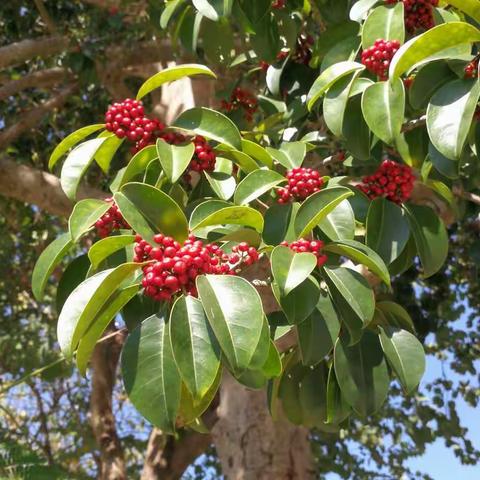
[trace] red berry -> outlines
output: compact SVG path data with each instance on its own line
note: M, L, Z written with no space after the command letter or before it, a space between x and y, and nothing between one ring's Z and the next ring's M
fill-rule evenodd
M277 189L278 203L288 203L292 200L302 201L314 193L318 192L322 187L324 182L318 171L311 169L312 168L297 167L287 172L286 177L289 183L284 187Z
M433 8L438 6L440 0L385 0L385 4L395 4L401 2L404 4L404 11L405 25L408 32L412 34L419 30L424 31L433 28L434 24L434 13Z
M233 91L230 97L230 101L222 100L221 104L223 109L227 112L242 109L244 110L244 118L249 122L253 121L253 117L258 107L258 102L255 96L250 92L239 87L236 87Z
M381 39L375 41L374 45L362 52L362 63L366 66L368 70L375 74L382 80L388 80L388 72L391 60L400 47L400 43L396 40L388 41Z

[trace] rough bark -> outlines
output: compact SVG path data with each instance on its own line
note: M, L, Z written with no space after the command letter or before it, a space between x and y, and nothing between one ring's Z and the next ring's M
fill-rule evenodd
M67 37L56 35L52 35L52 36L23 40L0 48L0 70L10 66L18 65L37 56L44 58L60 53L68 47L69 41Z
M125 336L119 334L106 341L97 344L91 359L92 377L92 388L90 404L90 410L91 416L90 421L95 438L100 451L100 470L98 474L98 480L127 480L123 450L116 430L115 419L112 409L112 397L116 376L116 372L121 349Z
M225 375L221 388L221 398L218 413L219 419L212 431L213 440L222 466L223 473L228 480L307 480L313 478L314 470L307 429L293 425L283 418L273 421L267 409L266 391L254 391L240 385L230 375Z
M41 209L52 214L67 217L71 212L74 204L66 197L61 187L59 179L55 175L24 165L18 164L5 156L0 158L0 195L37 206ZM101 191L81 185L78 195L78 199L87 198L104 198L106 194Z

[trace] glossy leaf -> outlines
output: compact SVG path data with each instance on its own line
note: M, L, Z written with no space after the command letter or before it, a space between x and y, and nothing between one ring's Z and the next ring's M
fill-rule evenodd
M265 213L264 218L265 222L263 234L263 240L268 245L277 245L285 240L290 241L296 239L293 230L294 219L299 208L299 203L289 204L280 204L274 203Z
M315 308L310 316L302 322L297 325L297 329L298 343L301 355L303 365L314 365L320 362L326 355L332 351L336 340L339 334L341 325L339 317L336 311L332 300L326 292L321 291L319 299Z
M115 200L122 214L131 227L152 245L154 243L153 236L157 233L162 233L171 236L181 243L188 237L188 224L184 214L176 202L163 192L152 186L136 182L132 182L124 185L121 190L114 195Z
M362 109L366 122L374 134L387 144L393 145L396 137L400 134L404 118L405 106L405 91L403 83L400 79L386 82L378 82L368 87L365 91L362 97Z
M480 30L473 26L465 22L449 22L437 26L429 30L418 36L414 37L403 45L395 55L390 65L390 79L398 78L425 59L451 47L480 41Z
M157 139L156 148L159 160L168 179L172 184L178 181L189 165L195 150L193 142L183 146L171 145L161 139Z
M305 142L298 141L296 142L286 142L281 144L280 151L284 153L288 162L286 166L291 169L301 166L305 158L306 152L307 151Z
M170 20L175 13L178 8L186 1L184 0L168 0L166 3L165 8L160 17L160 26L163 30L167 27Z
M181 378L176 366L172 351L168 325L164 318L156 315L148 318L129 335L123 348L121 358L121 368L124 385L129 399L137 410L151 423L167 433L173 433L175 429L175 422L180 403L181 385Z
M64 155L72 148L85 138L101 129L106 126L103 124L96 124L81 128L70 134L61 141L56 147L52 153L49 160L48 167L51 170L62 156Z
M332 364L329 370L327 382L327 423L335 424L339 424L349 416L351 412L351 408L346 401L344 396L341 391L340 387L336 378L334 365Z
M67 357L71 357L81 339L87 331L100 311L111 298L120 285L138 269L143 265L136 263L126 263L115 268L100 272L88 278L79 285L70 295L67 299L59 316L57 327L57 331L58 341L63 354Z
M176 120L172 126L189 131L192 131L207 138L214 140L220 143L224 143L238 150L242 148L240 133L234 123L226 116L214 110L206 108L193 108L182 113Z
M234 198L235 203L239 205L245 205L260 197L264 194L268 192L274 187L285 181L285 177L274 171L270 170L256 170L245 177L239 184L236 190Z
M407 393L412 393L417 387L425 371L425 355L423 347L417 338L408 331L389 327L383 328L380 327L380 334L379 336L382 348L389 364L395 373Z
M223 200L229 200L234 194L237 185L234 177L229 173L217 171L209 173L205 171L204 174L212 189L219 198ZM219 160L219 157L217 157L217 164ZM224 161L229 162L228 159Z
M478 0L448 0L445 2L455 7L461 11L465 13L477 22L480 22L480 5Z
M110 166L114 156L117 151L121 146L126 139L118 138L115 134L105 131L104 135L100 134L98 138L102 138L105 137L106 139L96 153L94 158L96 162L100 167L104 173L108 173Z
M326 252L331 252L349 258L355 262L367 266L371 272L375 274L388 286L390 286L390 276L387 267L379 255L374 251L365 245L354 240L340 240L328 244L322 249Z
M377 39L392 40L397 40L402 44L405 38L404 13L404 7L402 1L393 6L379 6L373 9L363 24L362 35L362 47L364 50L372 46Z
M67 157L62 167L60 181L62 189L70 200L75 200L77 190L80 182L94 158L98 150L107 139L107 136L86 141L74 148Z
M368 212L366 226L366 244L376 252L385 262L388 265L400 256L406 245L410 236L410 229L404 213L402 209L394 203L382 198L377 198L371 202Z
M83 234L90 230L94 224L102 215L108 211L111 206L111 203L96 199L85 199L80 201L75 205L72 213L69 219L69 229L73 242L77 242Z
M317 258L311 253L297 253L293 251L288 247L279 245L272 250L270 260L273 277L279 289L282 296L286 296L295 288L307 279L317 265Z
M170 334L175 361L183 381L196 401L206 395L214 382L220 367L220 348L206 317L202 304L199 300L191 296L182 296L174 303L170 316Z
M92 270L96 270L104 260L114 253L123 248L134 243L135 239L135 235L114 235L116 236L111 236L101 239L93 244L88 251L88 257L90 260Z
M43 298L45 289L49 278L56 267L62 260L73 245L69 232L61 235L45 248L39 257L35 265L32 275L32 291L35 298L40 302Z
M360 23L366 18L368 12L375 4L379 2L379 0L360 0L355 2L350 10L349 17L351 20Z
M246 173L250 173L259 169L259 165L246 153L242 151L237 150L228 146L224 144L222 144L216 147L216 152L220 152L222 157L224 157L230 160L236 164Z
M197 286L200 299L210 324L221 347L230 365L235 372L240 372L248 368L257 347L262 331L264 323L263 308L258 292L249 282L242 278L228 275L222 276L209 275L197 277Z
M388 392L389 380L388 370L378 336L367 330L357 344L350 346L345 336L340 337L337 341L334 351L334 363L336 378L346 401L351 405L356 412L363 416L367 416L377 412L385 400Z
M281 360L280 355L276 347L274 342L270 339L269 351L265 362L261 369L262 374L268 378L272 378L279 377L282 372L282 364Z
M400 305L394 302L388 301L379 301L376 306L389 320L394 316L394 322L390 325L400 328L405 329L413 333L415 332L414 324L412 319L406 310Z
M312 195L305 200L300 207L295 220L295 232L298 238L302 238L312 231L330 212L332 212L339 203L353 194L351 190L345 187L333 187L324 189Z
M269 168L273 168L273 160L272 158L265 148L251 141L246 139L242 139L242 151L249 156Z
M343 136L345 139L346 147L350 154L357 159L366 161L370 159L371 153L371 132L364 118L361 106L361 98L358 94L356 97L352 97L348 102L344 118L343 127Z
M427 113L427 128L431 141L438 151L448 158L454 160L459 160L463 150L475 112L480 95L480 82L477 80L456 80L446 84L437 91L432 98L428 106Z
M318 226L327 237L331 240L342 240L353 239L355 236L355 217L354 212L349 200L344 200L336 206L334 210L318 223Z
M325 362L321 362L317 366L307 369L300 383L299 396L300 401L304 415L302 424L309 428L317 427L321 427L327 419L327 410L326 406L327 400L327 385L328 371Z
M423 269L423 276L430 277L440 270L448 256L448 235L445 227L442 221L430 207L409 204L404 206L420 259Z
M59 313L68 297L77 286L85 280L90 267L90 262L87 254L83 254L72 260L65 269L58 283L55 301L56 312Z
M155 145L151 145L142 149L133 156L126 167L118 181L117 189L119 189L125 184L132 180L137 176L144 173L147 167L150 162L158 157L157 150Z
M348 61L344 61L335 64L328 68L316 79L309 92L307 98L307 106L309 110L312 110L317 101L319 100L332 85L343 77L355 71L362 71L366 68L363 65L356 62Z
M145 81L140 88L136 98L139 100L154 90L165 84L185 77L189 77L199 75L204 75L216 78L216 75L206 66L195 64L183 64L181 65L176 65L162 70Z

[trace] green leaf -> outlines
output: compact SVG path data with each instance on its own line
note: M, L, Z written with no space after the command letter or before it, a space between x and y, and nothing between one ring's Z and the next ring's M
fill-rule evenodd
M228 275L222 276L209 275L197 277L197 286L200 299L211 326L226 358L234 371L239 373L248 368L255 352L261 335L264 323L263 309L260 297L257 291L249 282L242 278Z
M67 153L70 149L79 143L79 142L93 133L105 127L105 124L96 124L94 125L86 126L72 133L63 139L56 147L52 153L49 160L48 167L51 170L62 156Z
M124 306L135 296L139 289L139 285L132 285L115 293L109 301L98 314L84 335L79 342L76 354L76 364L81 374L85 376L88 363L95 348L96 344L111 321Z
M206 395L213 384L220 368L220 348L206 317L202 304L199 300L191 296L181 296L173 305L170 316L170 334L175 361L183 381L195 400L199 400Z
M471 79L458 79L446 84L437 91L432 98L428 106L427 113L427 128L431 141L438 151L448 158L454 160L459 160L461 156L469 132L480 95L480 81Z
M362 71L366 68L363 65L356 62L348 61L344 61L335 64L326 69L315 81L307 95L307 106L309 111L311 111L317 102L333 84L343 77L355 71Z
M437 150L434 145L430 141L429 146L428 157L437 171L441 173L444 176L451 179L457 179L459 176L460 161L452 160L446 157Z
M91 264L86 253L72 260L65 269L58 283L56 294L55 303L57 313L60 312L67 298L72 292L86 277Z
M288 168L292 169L301 166L304 160L306 153L306 142L296 141L298 142L284 142L281 146L280 151L284 153L288 162Z
M51 243L45 249L41 254L36 263L32 275L32 291L35 298L40 302L43 298L45 289L49 278L56 267L70 250L73 245L69 232L61 235Z
M175 429L175 421L180 406L181 384L181 378L176 366L170 341L168 324L164 318L156 315L148 318L129 335L123 348L121 358L121 368L125 389L130 400L139 413L154 425L166 433L173 433Z
M331 352L333 348L340 331L340 319L329 294L321 290L319 299L315 308L310 316L302 322L297 325L297 329L298 343L303 364L308 366L317 364L327 355Z
M302 365L298 363L292 366L285 366L287 368L281 378L278 390L278 395L282 403L283 410L289 421L297 425L301 424L304 418L305 411L304 413L300 400L300 384L307 371Z
M98 273L88 278L79 285L70 295L67 299L59 316L57 327L57 331L58 341L63 354L67 357L72 356L79 342L92 324L94 320L101 310L111 298L125 280L132 276L137 269L141 268L142 264L136 263L125 263L113 269L106 270Z
M205 171L204 173L207 180L215 193L220 199L225 200L229 200L233 195L235 191L236 186L236 182L234 177L229 173L218 171L213 172L209 173ZM217 165L220 159L231 164L229 160L222 159L217 156Z
M309 428L317 427L321 428L327 419L327 410L326 406L327 398L327 384L328 372L325 362L321 362L316 366L307 370L300 383L299 398L304 414L302 424Z
M135 235L116 235L114 236L104 238L98 241L91 246L88 252L88 257L90 260L92 270L96 270L105 259L115 252L125 247L134 243L135 239Z
M272 288L274 295L286 316L289 324L294 325L303 322L313 311L318 302L320 294L320 288L317 281L313 277L309 277L294 289L286 296L281 296L278 286L274 283L272 284Z
M185 0L167 0L165 8L160 17L160 26L163 30L167 27L170 20L174 14L178 7L185 3Z
M385 400L388 392L389 382L388 370L378 336L367 330L357 344L350 346L347 339L344 335L338 339L334 350L334 367L337 380L345 399L360 416L367 416L377 412Z
M125 139L118 138L115 134L105 131L103 135L102 132L97 138L101 138L105 137L106 139L96 153L94 158L96 162L100 167L104 173L108 173L110 165L115 154L122 144Z
M220 143L224 143L240 151L242 147L240 132L232 121L224 115L214 110L206 108L194 108L185 111L177 118L173 125L175 127L189 131L191 131Z
M359 69L338 80L327 92L324 98L323 105L323 114L326 125L335 136L341 137L343 133L343 127L345 112L352 88L358 76L361 72Z
M327 215L324 219L319 222L318 226L327 237L332 240L342 240L353 239L355 236L355 217L354 212L349 200L344 200L338 204L332 212Z
M299 203L287 204L279 204L275 203L265 212L264 221L263 241L268 245L277 245L285 240L289 241L296 239L293 230L294 219L299 208Z
M480 22L480 4L478 0L446 0L446 4L447 3L457 8L465 13L477 22Z
M448 256L448 235L445 227L442 221L430 207L409 204L404 206L420 259L423 269L423 274L426 278L432 276L440 270Z
M362 47L364 50L374 45L375 41L380 38L386 40L397 40L402 44L405 39L404 6L401 1L394 6L379 6L372 10L363 25L362 34Z
M353 157L365 161L370 159L371 139L370 130L364 118L361 106L361 96L359 95L350 98L345 113L343 125L343 136L345 139L346 147Z
M329 370L327 385L327 423L335 424L339 424L349 416L351 412L351 408L346 401L344 396L341 391L336 378L334 365L332 364Z
M409 332L405 330L388 327L384 329L380 327L380 332L379 336L382 348L389 364L393 370L407 393L412 393L417 387L425 371L425 353L422 345L416 337Z
M349 17L351 20L360 23L366 18L368 12L375 4L379 2L379 0L360 0L355 2L350 10Z
M219 20L219 15L215 8L213 7L209 1L205 0L192 0L193 4L196 8L202 15L215 22Z
M139 100L154 90L167 83L186 77L201 75L205 75L216 78L216 75L206 66L195 64L184 64L182 65L178 65L167 68L154 75L143 83L139 90L136 98Z
M468 44L480 41L480 30L473 26L465 22L450 22L439 25L408 41L401 47L394 57L390 65L390 79L398 78L403 74L411 69L417 64L431 56L437 54L446 49L464 44Z
M324 267L325 275L325 279L334 302L339 311L341 317L350 334L352 344L362 336L362 330L373 318L375 307L375 300L373 291L362 275L351 269L343 267L328 268Z
M413 333L415 332L414 324L412 319L408 313L403 307L398 304L394 302L388 301L381 301L377 303L376 307L387 317L390 322L394 316L392 325L401 328L406 329Z
M261 233L263 229L264 222L261 213L249 207L243 206L228 206L215 211L202 219L197 223L193 223L196 216L194 210L190 223L190 229L193 231L209 226L228 225L241 225L251 227ZM201 204L196 210L202 206Z
M171 145L167 143L162 139L158 139L156 145L157 152L159 160L168 179L172 184L178 181L187 168L193 156L195 149L193 142L182 146Z
M378 82L368 87L365 91L362 97L362 111L366 122L374 134L387 144L393 145L397 136L400 135L404 118L405 110L405 89L402 81L399 79L386 82Z
M317 266L317 258L311 253L297 253L293 251L288 247L279 245L273 249L270 259L272 274L282 296L288 295L292 290L305 281Z
M152 145L144 148L135 154L131 159L122 174L118 181L117 190L121 188L125 184L132 180L138 175L143 174L147 168L148 164L154 159L158 158L156 146Z
M266 361L265 362L261 369L262 374L268 378L272 378L279 377L282 372L282 364L281 360L280 355L273 341L269 339L269 349Z
M250 173L259 169L259 166L250 156L243 152L232 148L224 144L220 144L222 145L217 146L215 150L216 152L220 152L223 157L227 158L232 161L236 164L246 173Z
M260 197L264 194L268 192L274 187L279 184L286 181L285 177L274 171L270 170L257 170L247 175L239 184L236 190L234 198L235 203L239 205L247 204Z
M366 230L366 244L375 251L388 264L392 263L395 259L399 257L406 245L410 236L410 232L409 225L406 219L403 211L398 205L383 198L377 198L371 202L367 215Z
M339 187L326 188L312 195L305 200L300 207L295 220L295 232L298 238L308 235L329 213L333 211L340 202L354 194L349 188L337 186Z
M339 240L325 245L323 249L324 252L330 252L347 257L356 262L367 266L371 272L375 274L388 286L390 286L390 276L387 268L381 257L374 251L365 245L354 240Z
M77 242L82 236L85 233L91 229L96 221L105 213L110 209L111 203L96 199L85 199L80 201L75 205L69 220L69 229L73 242Z
M154 187L146 184L133 182L124 185L120 192L115 193L114 198L123 216L134 231L138 233L147 241L152 244L154 243L153 236L157 233L162 233L166 235L171 236L181 243L188 237L188 222L183 212L175 201L165 193Z
M265 148L249 140L242 139L242 151L249 156L257 161L261 163L269 168L273 168L273 160L272 158Z
M67 157L62 167L60 181L62 189L70 200L75 200L77 190L80 182L83 176L92 162L98 150L107 139L107 136L86 141L74 148Z

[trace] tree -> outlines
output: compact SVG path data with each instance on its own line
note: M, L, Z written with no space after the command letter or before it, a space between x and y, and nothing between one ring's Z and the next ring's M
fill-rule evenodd
M41 255L33 273L33 292L40 302L60 261L78 254L58 279L59 343L66 358L74 356L81 373L92 363L91 423L100 452L97 462L100 478L125 478L127 468L111 409L116 367L122 349L122 373L127 394L137 410L158 428L150 436L143 477L176 476L214 440L224 473L230 478L309 478L314 470L308 447L308 429L316 428L314 439L323 472L324 450L339 444L335 432L348 430L352 439L362 428L359 419L379 411L394 377L408 394L415 391L423 371L423 350L415 335L415 325L422 340L429 330L395 301L395 293L412 301L417 295L405 286L407 280L432 277L438 289L444 288L439 276L449 250L446 225L478 213L463 201L477 201L475 108L478 102L478 61L471 53L477 38L475 3L448 2L459 10L426 7L423 16L403 2L356 2L350 10L349 2L219 2L171 2L161 11L160 24L173 30L185 48L215 66L228 92L221 103L210 97L212 80L200 80L200 103L217 108L183 108L168 128L132 100L113 105L106 113L106 123L85 127L64 139L51 154L49 168L57 167L65 154L60 179L2 160L6 173L1 192L61 214L70 209L68 201L78 199L69 220L69 232L58 237ZM108 65L74 51L58 82L76 71L96 72L118 97L127 96L129 88L115 72L149 76L149 68L132 69L128 64L140 60L117 49L105 49ZM178 65L162 70L138 85L138 101L170 82L190 76L216 76L211 68L196 64ZM28 113L27 120L5 130L0 145L8 145L51 109L60 107L78 86L73 84ZM39 52L55 54L67 45L58 38L3 47L4 67ZM116 23L118 12L110 9L109 27L117 34L150 28L130 11L129 26ZM226 64L257 89L264 88L262 70L266 69L266 89L258 98L235 82L229 88ZM100 190L79 190L83 176L107 179L113 200ZM38 71L2 86L8 95L40 81ZM464 461L476 461L477 454L466 441ZM110 322L120 312L127 326L117 330ZM40 180L51 185L45 198L34 186ZM55 29L48 12L38 3L45 25ZM170 44L155 40L152 58ZM419 418L428 418L432 410L415 405ZM445 436L457 442L463 431L452 429ZM377 418L378 431L398 436ZM387 468L395 476L404 468L392 461ZM414 429L405 434L425 445ZM21 189L13 187L20 174L24 179ZM176 440L164 436L181 428ZM212 427L212 437L196 433ZM458 274L450 266L447 279ZM459 256L466 244L459 241Z

